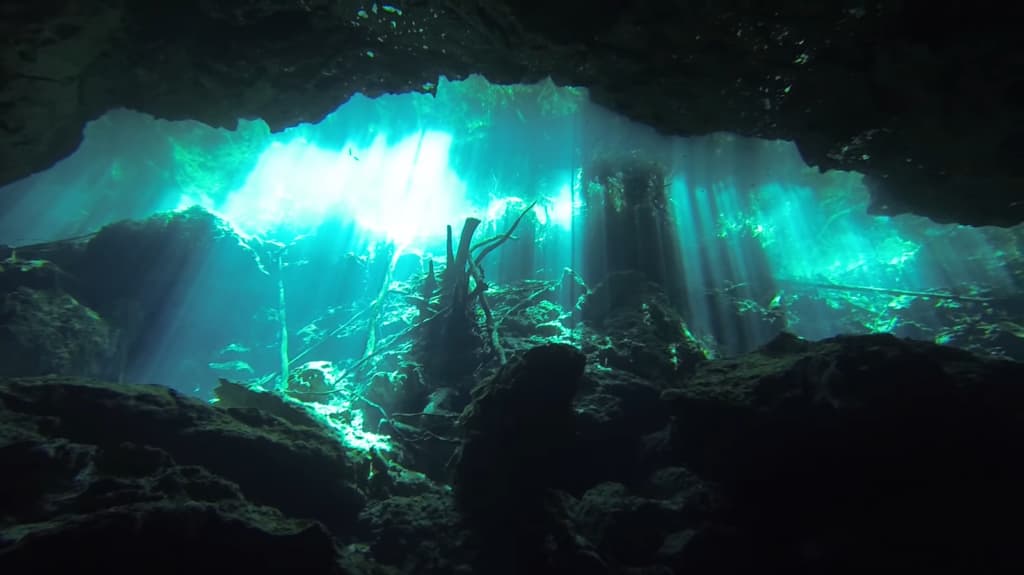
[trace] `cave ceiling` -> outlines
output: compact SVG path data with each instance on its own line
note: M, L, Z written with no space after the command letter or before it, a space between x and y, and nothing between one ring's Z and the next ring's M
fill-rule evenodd
M896 1L600 0L525 1L413 0L383 2L339 0L9 0L0 6L0 28L5 44L0 75L0 183L8 183L49 167L78 148L84 124L120 106L167 119L195 119L217 127L234 127L238 118L262 118L275 130L319 120L358 91L366 95L431 90L441 74L455 80L477 72L493 83L531 83L549 76L559 85L586 86L595 102L664 133L685 136L726 130L743 136L794 141L809 166L863 172L872 194L872 213L917 213L938 221L1011 226L1024 220L1024 54L1010 3Z

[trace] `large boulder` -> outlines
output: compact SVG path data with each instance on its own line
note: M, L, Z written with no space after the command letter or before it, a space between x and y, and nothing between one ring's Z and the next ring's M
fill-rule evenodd
M812 344L784 334L760 351L744 357L708 363L683 386L662 393L673 415L672 443L677 460L719 487L732 508L723 518L732 531L705 531L691 546L689 560L703 553L702 565L731 565L736 556L761 557L760 568L810 569L816 572L861 571L882 564L905 569L965 572L996 572L1008 565L1022 566L1009 525L1024 513L1024 466L1017 455L1024 443L1024 364L983 359L961 350L881 335L839 337Z
M521 504L534 505L545 489L558 486L557 470L562 466L562 459L575 441L575 422L572 403L584 370L585 358L576 348L562 344L552 344L531 349L501 370L491 379L473 390L471 403L465 409L460 420L465 437L455 462L454 485L457 497L465 510L471 514L492 513L497 508L512 510Z
M278 510L285 517L320 521L335 533L351 533L365 501L356 471L364 467L325 426L295 407L287 418L254 408L217 408L158 386L119 385L59 377L0 379L0 443L6 474L2 516L4 532L10 537L24 524L51 519L64 513L79 514L98 512L120 503L136 501L140 487L131 482L155 483L168 473L202 477L199 491L205 489Z
M28 287L19 287L0 294L0 375L9 376L62 375L89 377L99 377L115 375L113 368L116 351L116 339L106 321L71 295L56 289L35 289Z
M454 460L454 491L457 503L478 536L475 542L480 550L477 564L493 573L603 573L602 568L579 544L569 528L568 511L561 498L553 489L566 483L568 458L575 440L575 422L572 403L585 367L585 357L578 349L562 344L550 344L531 349L505 366L492 378L473 390L473 398L460 417L465 439Z

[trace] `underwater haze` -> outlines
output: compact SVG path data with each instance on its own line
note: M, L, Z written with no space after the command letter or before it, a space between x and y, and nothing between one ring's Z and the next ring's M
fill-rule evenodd
M168 122L126 110L112 111L87 126L80 149L50 169L0 189L0 235L5 266L32 270L54 261L84 317L95 311L106 327L77 326L70 336L109 349L94 375L170 386L207 399L221 376L270 389L290 386L290 376L316 394L311 377L330 380L325 389L352 377L383 349L400 350L409 331L452 306L432 287L467 245L469 296L488 295L491 303L468 314L491 355L516 346L515 318L527 312L544 335L522 335L535 340L577 342L588 315L581 302L610 279L628 274L655 285L681 320L672 324L708 359L753 351L784 330L812 340L843 334L886 332L1005 358L1024 359L1024 230L938 224L916 216L869 216L869 196L859 174L809 169L792 143L716 134L685 138L664 136L592 105L585 90L552 85L496 86L476 76L461 82L438 81L435 93L352 98L316 125L300 125L273 135L261 120L240 120L235 130L216 129L194 122ZM365 374L367 378L396 377L404 357L400 354ZM439 372L454 378L474 370L446 364Z

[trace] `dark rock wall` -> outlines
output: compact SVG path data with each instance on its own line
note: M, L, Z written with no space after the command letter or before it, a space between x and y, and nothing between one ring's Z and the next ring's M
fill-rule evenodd
M780 0L758 3L743 1L540 2L395 0L392 5L354 0L240 0L217 2L160 0L144 3L92 0L79 2L14 0L0 8L0 32L6 40L0 74L0 182L9 182L46 168L78 147L83 124L116 107L127 107L170 119L193 118L214 126L234 126L237 118L264 118L274 131L302 122L316 122L356 92L374 96L387 92L432 91L440 73L454 79L479 72L495 83L533 82L549 75L559 84L587 86L596 102L669 134L692 135L724 130L747 136L795 141L807 163L826 169L857 170L867 175L873 191L873 212L891 214L910 211L942 221L1009 226L1024 220L1024 202L1016 193L1024 182L1021 165L1024 81L1020 73L1024 58L1008 3L1001 6L914 0L867 3L851 0L823 4Z

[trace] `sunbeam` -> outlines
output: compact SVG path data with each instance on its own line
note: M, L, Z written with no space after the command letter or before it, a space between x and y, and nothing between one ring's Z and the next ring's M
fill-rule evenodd
M301 125L273 135L262 121L242 121L235 130L212 129L194 122L165 122L127 111L111 112L88 126L81 149L51 169L3 188L0 241L11 246L10 261L52 242L116 227L120 221L155 217L159 229L193 229L203 212L219 218L214 243L229 237L245 249L251 270L226 275L224 262L196 237L176 247L189 255L149 254L168 262L166 273L144 285L164 282L145 312L146 330L137 334L124 325L119 376L173 385L227 371L255 380L280 370L280 350L300 350L298 356L350 362L440 304L418 286L425 280L445 281L464 223L481 220L470 250L482 263L466 271L484 296L519 289L550 336L575 342L588 315L580 299L617 274L638 273L655 285L681 319L676 331L693 339L707 356L729 356L751 351L785 330L813 340L844 333L885 332L959 346L995 356L1021 357L1020 327L1013 317L1022 277L1021 230L939 225L914 216L882 217L867 214L868 194L859 174L808 169L792 144L719 135L670 139L588 103L585 91L553 86L492 86L475 77L463 82L439 81L436 97L418 94L354 98L316 125ZM368 345L365 332L331 331L331 316L379 315ZM479 326L503 338L515 321L490 310ZM114 303L94 293L88 303L128 317L139 303ZM92 271L121 275L113 255ZM208 394L207 386L187 385L188 393Z

